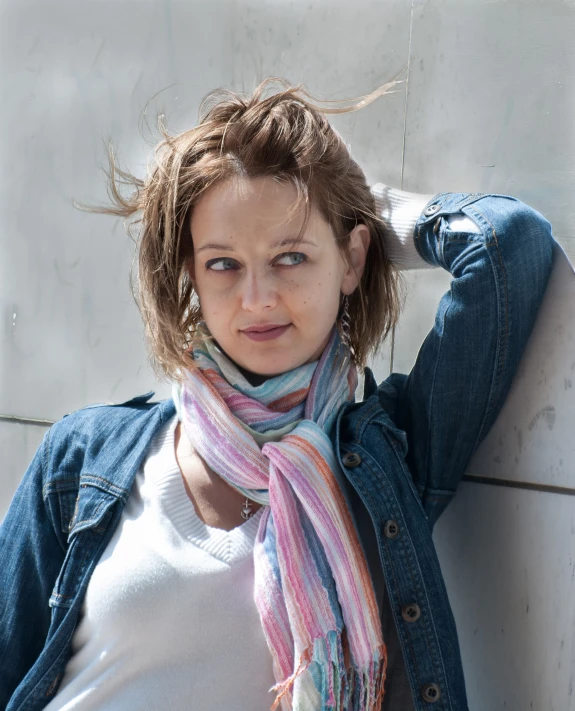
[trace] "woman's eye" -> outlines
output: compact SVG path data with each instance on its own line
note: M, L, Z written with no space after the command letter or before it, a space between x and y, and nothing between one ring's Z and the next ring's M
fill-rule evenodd
M231 269L235 269L237 264L236 261L230 258L219 258L217 259L209 260L206 264L206 269L214 271L228 271Z
M230 271L239 269L238 263L235 259L222 257L210 260L206 262L205 269L212 271ZM280 255L275 259L274 264L284 266L295 266L304 262L308 259L305 254L297 252L291 252Z
M286 266L294 266L301 263L305 262L307 258L305 254L297 252L289 252L279 256L275 263L280 263Z

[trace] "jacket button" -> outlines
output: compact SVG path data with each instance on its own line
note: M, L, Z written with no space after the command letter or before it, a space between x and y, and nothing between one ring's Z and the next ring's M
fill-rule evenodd
M433 232L435 235L439 231L441 222L441 217L440 217L436 219L433 228Z
M441 207L437 204L432 204L425 209L424 212L425 215L428 216L435 214L440 208Z
M392 539L396 538L399 533L399 528L398 523L394 520L389 520L385 523L384 530L384 534L387 538Z
M348 453L343 456L342 461L345 466L351 468L358 466L362 462L361 458L358 454L354 453Z
M419 606L415 603L411 603L402 607L402 611L401 611L404 621L412 623L418 620L421 615L421 611Z
M426 685L421 689L421 693L422 697L426 702L433 703L437 702L441 697L441 692L439 686L436 684L432 683Z

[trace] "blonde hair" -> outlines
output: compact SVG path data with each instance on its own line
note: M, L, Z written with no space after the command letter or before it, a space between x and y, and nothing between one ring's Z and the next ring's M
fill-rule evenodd
M330 101L322 109L302 85L292 86L283 78L269 77L259 84L250 96L219 88L209 93L201 103L198 126L170 136L160 115L157 122L163 138L157 146L145 180L118 168L111 145L108 149L109 169L107 173L110 206L75 205L81 209L129 218L128 232L138 225L137 253L138 273L137 291L131 284L144 324L153 367L160 378L181 379L180 369L195 367L188 351L194 346L197 327L202 318L199 303L186 268L187 260L193 259L193 244L190 229L191 212L203 193L214 184L237 176L252 178L267 176L292 183L298 192L294 210L304 203L304 221L298 238L303 236L313 205L330 225L343 255L348 259L349 233L359 223L367 225L371 237L365 268L358 287L349 298L351 348L357 365L363 367L369 354L377 350L396 321L399 313L399 275L387 255L383 236L388 228L375 212L375 202L361 167L353 160L345 143L324 115L360 110L400 82L396 79L346 106L332 106ZM266 89L276 82L284 88L266 97ZM130 194L124 195L125 186L131 188Z

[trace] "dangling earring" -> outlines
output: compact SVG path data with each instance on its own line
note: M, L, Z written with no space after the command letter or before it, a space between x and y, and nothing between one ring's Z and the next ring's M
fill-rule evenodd
M348 295L344 295L343 302L343 310L340 319L339 327L339 331L341 339L345 346L349 348L351 347L350 330L351 325L349 311L349 299Z
M203 329L209 334L209 330L206 323L203 315L202 310L201 304L199 300L199 297L197 297L198 313L198 319L197 326L202 328Z
M341 341L336 350L336 357L339 356L340 349L343 347L343 357L341 360L338 370L338 376L342 374L353 358L351 351L351 347L350 328L349 301L348 295L345 294L342 302L343 306L342 314L337 325Z

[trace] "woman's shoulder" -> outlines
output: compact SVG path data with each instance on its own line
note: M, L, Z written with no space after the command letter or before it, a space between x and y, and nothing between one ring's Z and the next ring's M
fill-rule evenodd
M172 399L157 401L150 401L155 392L149 392L120 403L96 403L88 405L65 415L51 426L49 434L49 455L51 460L59 462L63 456L69 459L74 450L90 450L94 453L114 442L116 447L125 441L127 447L133 447L136 440L150 439L158 428L176 414L175 407Z

